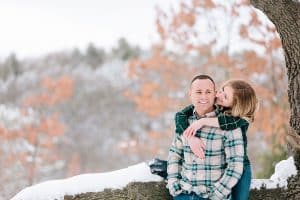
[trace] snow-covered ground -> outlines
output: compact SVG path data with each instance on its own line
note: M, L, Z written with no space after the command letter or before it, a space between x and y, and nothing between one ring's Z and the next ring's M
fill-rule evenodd
M151 174L149 167L146 163L139 163L141 164L134 165L124 169L105 173L89 174L78 175L67 179L56 180L44 182L24 189L10 200L51 200L55 199L59 200L63 200L64 195L74 195L89 192L98 192L102 191L106 188L119 189L125 187L129 183L134 181L139 182L162 181L162 178L156 175ZM264 184L268 188L276 188L278 184L281 187L286 187L288 177L297 173L293 158L291 157L278 163L275 168L275 172L270 179L252 179L251 188L260 188Z

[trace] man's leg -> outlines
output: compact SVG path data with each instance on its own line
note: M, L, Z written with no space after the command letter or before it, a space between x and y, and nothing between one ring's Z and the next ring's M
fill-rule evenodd
M208 200L210 199L204 198L197 196L198 197L193 199L196 200Z
M192 194L181 194L175 197L174 196L174 200L210 200L206 198L203 198L194 193L190 193Z
M176 200L192 200L193 199L193 195L191 194L179 194L179 195L174 197L173 199Z
M243 173L240 179L236 185L232 190L232 200L248 200L250 188L251 182L251 175L252 177L251 169L251 165L249 164L245 165L244 164L244 168Z

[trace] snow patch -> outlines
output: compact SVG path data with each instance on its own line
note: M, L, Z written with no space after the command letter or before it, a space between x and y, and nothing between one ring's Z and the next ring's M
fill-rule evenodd
M149 166L145 163L142 163L119 170L105 173L89 174L78 175L67 179L55 180L45 182L25 188L10 200L62 200L65 195L74 195L89 192L100 192L107 188L116 189L121 189L131 182L139 182L162 181L163 179L156 175L151 174ZM253 179L251 183L251 189L255 188L260 189L262 185L268 188L287 187L287 178L298 173L295 166L293 157L291 157L286 160L280 161L275 168L275 172L270 179Z
M287 180L290 176L298 174L297 173L297 172L293 157L289 157L287 160L283 160L276 164L274 173L271 177L270 179L253 179L251 183L251 188L254 189L254 188L258 189L262 187L263 186L269 189L272 188L282 187L287 188Z
M85 174L76 176L66 179L47 181L24 189L14 196L11 200L51 200L55 199L59 200L63 200L65 195L74 195L89 192L102 192L105 188L120 189L124 187L131 182L143 182L158 181L162 181L162 178L156 175L151 174L149 166L145 163L141 163L120 170L104 173L89 174Z

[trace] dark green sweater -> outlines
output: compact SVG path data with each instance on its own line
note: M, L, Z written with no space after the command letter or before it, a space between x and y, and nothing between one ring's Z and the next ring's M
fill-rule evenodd
M233 130L237 128L241 128L244 144L244 164L249 164L250 162L247 155L247 136L246 134L249 126L249 122L243 118L230 116L225 114L217 108L216 112L218 119L219 125L222 130ZM189 125L188 118L194 114L194 107L193 105L189 105L179 112L176 113L175 117L176 133L180 134L180 136Z

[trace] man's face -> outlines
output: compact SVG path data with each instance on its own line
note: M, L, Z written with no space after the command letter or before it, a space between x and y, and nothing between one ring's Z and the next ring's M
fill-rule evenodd
M213 111L213 107L215 100L216 93L215 88L215 87L212 81L208 79L197 79L191 84L189 94L191 102L194 105L196 110L199 115L202 115L207 113Z

